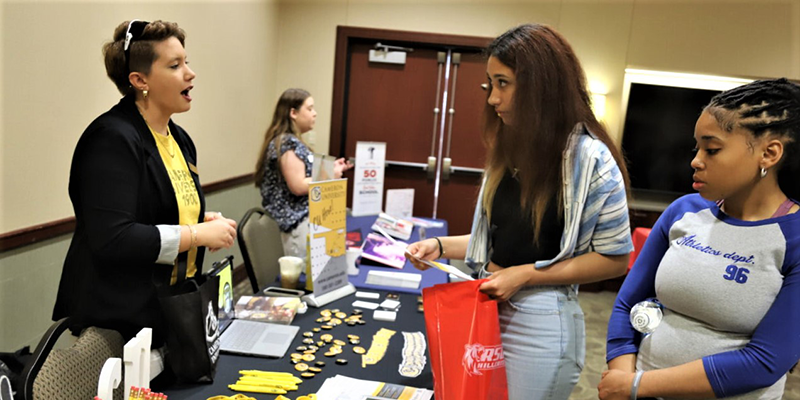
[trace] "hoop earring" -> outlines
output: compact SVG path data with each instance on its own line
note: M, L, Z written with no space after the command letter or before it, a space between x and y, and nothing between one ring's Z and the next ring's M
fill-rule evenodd
M142 91L143 97L145 100L148 96L148 90L144 90Z
M767 173L767 169L766 169L762 167L760 171L760 177L762 178L766 177Z

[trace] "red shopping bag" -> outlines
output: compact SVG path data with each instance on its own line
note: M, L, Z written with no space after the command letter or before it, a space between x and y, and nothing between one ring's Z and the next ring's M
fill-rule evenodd
M434 391L436 400L459 400L472 399L507 400L507 386L504 355L501 342L497 303L478 290L483 280L436 285L422 290L426 325L434 382Z

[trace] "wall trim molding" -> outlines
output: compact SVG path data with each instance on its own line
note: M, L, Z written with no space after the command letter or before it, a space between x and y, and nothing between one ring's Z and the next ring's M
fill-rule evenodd
M0 253L40 242L73 232L76 224L74 216L65 218L36 225L0 234ZM202 185L202 189L205 195L225 190L240 185L252 183L253 179L253 174L250 173L233 177Z

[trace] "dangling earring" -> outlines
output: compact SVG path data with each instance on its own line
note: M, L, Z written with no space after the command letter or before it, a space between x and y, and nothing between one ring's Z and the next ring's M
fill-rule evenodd
M767 169L766 169L762 167L760 171L760 177L763 179L767 174Z
M147 91L146 89L142 91L143 97L145 99L147 98L148 94L148 89Z

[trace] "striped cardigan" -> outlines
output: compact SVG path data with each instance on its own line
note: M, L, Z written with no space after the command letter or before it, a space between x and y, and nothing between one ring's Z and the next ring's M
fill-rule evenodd
M609 149L580 123L571 132L563 158L563 207L565 215L564 228L558 255L554 259L535 261L535 268L543 268L559 261L590 252L595 252L606 255L620 255L630 253L633 249L629 225L628 209L623 177ZM484 176L474 215L470 238L465 260L476 271L490 260L491 249L488 218L482 205L484 188L486 180Z

